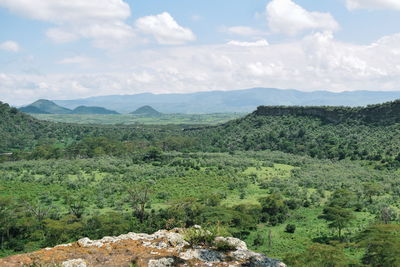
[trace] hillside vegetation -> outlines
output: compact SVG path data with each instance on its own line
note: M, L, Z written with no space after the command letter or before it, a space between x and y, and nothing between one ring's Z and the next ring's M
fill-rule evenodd
M211 151L258 150L275 150L321 158L338 159L361 159L379 161L390 166L397 166L400 159L400 100L379 105L369 106L365 108L325 107L260 107L252 114L243 118L229 122L220 126L189 130L185 134L202 139L201 149Z
M283 261L290 266L299 267L310 266L335 267L349 266L378 267L383 266L400 267L400 154L399 101L364 108L296 107L262 107L248 116L217 126L129 126L83 125L45 122L34 119L5 104L1 104L0 143L4 152L14 152L0 156L0 255L8 255L73 241L85 237L95 239L132 232L153 232L160 229L186 228L201 224L207 231L189 234L188 239L196 246L209 242L208 233L216 229L247 242L252 249ZM229 246L222 244L218 249L229 250Z

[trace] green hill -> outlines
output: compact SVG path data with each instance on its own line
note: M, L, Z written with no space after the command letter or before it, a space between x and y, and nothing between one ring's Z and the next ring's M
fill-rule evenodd
M11 107L7 104L0 102L0 154L18 150L30 150L37 145L48 144L56 145L56 147L61 147L73 143L74 141L81 140L88 137L103 137L112 140L147 140L147 138L154 140L172 135L175 131L174 127L150 126L135 126L113 125L83 125L42 121L34 118L29 115L22 112L15 108ZM177 130L181 127L176 127Z
M37 107L33 106L29 105L31 106L28 106L20 108L18 109L22 112L32 114L49 114L51 113L42 110Z
M139 108L133 112L129 113L132 114L142 116L153 117L157 117L162 115L163 114L159 112L150 106L146 105Z
M102 107L95 107L79 106L72 111L71 114L118 114L120 113L110 110L106 109Z
M400 100L396 100L396 101L364 107L357 107L353 108L349 107L331 107L325 106L307 107L285 106L260 106L253 114L257 116L304 116L317 117L326 122L335 123L339 123L351 120L353 120L365 123L384 124L400 123Z
M231 121L220 126L200 128L186 131L187 135L198 138L201 142L201 149L210 151L259 150L277 150L285 152L321 158L340 159L349 158L353 159L382 160L387 164L400 159L400 100L377 105L369 106L364 108L326 107L260 107L253 113L241 119Z
M41 99L25 107L19 109L21 110L21 111L29 113L37 113L41 112L43 114L67 114L71 113L71 110L60 106L51 101L43 99Z
M38 139L43 130L45 130L47 123L37 120L28 115L21 112L16 109L11 107L7 104L0 102L0 118L1 116L0 125L0 152L8 152L11 150L24 148L27 144L32 142L32 140Z

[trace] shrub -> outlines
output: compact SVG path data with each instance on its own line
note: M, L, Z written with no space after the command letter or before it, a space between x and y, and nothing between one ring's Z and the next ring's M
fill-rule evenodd
M219 225L215 225L217 226L213 226L206 228L202 228L199 226L192 227L184 230L183 233L184 240L188 242L192 246L204 245L205 246L215 246L221 249L228 249L227 244L222 244L226 242L224 242L217 244L219 242L214 242L215 238L219 236L225 237L229 235L228 231L223 227Z
M236 247L228 242L224 240L216 240L214 243L215 248L219 251L231 251L236 249Z
M184 240L188 242L191 246L202 245L212 245L213 242L216 236L213 232L209 231L209 230L198 227L192 227L194 228L185 229L183 233Z
M294 233L296 229L296 225L292 224L287 224L285 230L285 232L290 233Z

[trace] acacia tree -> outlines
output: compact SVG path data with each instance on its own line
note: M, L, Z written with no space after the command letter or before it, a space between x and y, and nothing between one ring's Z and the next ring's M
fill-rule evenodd
M13 223L13 204L11 199L7 197L0 197L0 233L1 237L0 242L0 249L3 250L4 248L4 241L5 237L9 238L10 233L9 232L11 227Z
M354 193L346 189L339 189L334 192L330 200L325 208L324 207L323 214L319 217L326 220L330 223L327 225L331 228L336 228L338 231L338 237L341 238L342 234L342 230L350 225L351 221L354 217L353 213L350 208L353 204L355 198Z
M363 257L363 263L368 264L368 266L380 266L395 267L400 266L400 225L394 224L381 224L372 226L365 231L361 234L360 239L359 246L366 249L365 255Z
M128 200L131 206L134 211L134 216L137 216L141 223L142 221L143 223L145 216L145 210L146 204L148 204L150 200L151 191L151 187L154 182L152 181L148 181L145 183L139 184L131 187L127 189L128 195Z
M369 183L365 183L363 186L364 195L368 198L368 201L371 205L373 201L373 197L382 194L383 190L383 188L380 184L371 182Z

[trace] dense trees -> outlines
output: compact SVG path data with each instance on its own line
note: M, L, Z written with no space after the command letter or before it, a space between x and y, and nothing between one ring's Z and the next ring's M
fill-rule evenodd
M1 225L3 255L12 252L24 251L71 241L81 237L100 238L107 235L116 235L128 232L152 232L162 228L187 227L197 224L206 226L218 224L228 229L230 234L245 240L255 249L275 257L282 257L290 250L293 255L306 251L306 247L313 246L312 251L318 256L313 259L315 263L322 262L335 254L342 255L346 247L353 247L361 258L362 250L358 249L367 235L358 235L377 219L394 224L398 221L396 192L400 177L397 171L371 169L370 165L361 162L320 160L276 152L194 153L163 152L154 157L144 156L148 153L144 150L139 154L111 157L106 156L83 159L59 159L7 162L0 164L1 197L0 213L7 223ZM371 183L378 183L379 192L367 189ZM337 239L339 227L343 233L342 238ZM338 244L330 244L331 240L338 240ZM334 233L330 231L328 224L334 229ZM371 193L373 201L369 205ZM358 239L358 247L353 246Z
M236 237L246 240L255 249L274 257L283 257L289 251L292 255L287 257L287 262L293 266L358 266L362 264L369 266L399 266L399 241L400 177L399 166L400 133L398 121L372 122L355 118L335 122L324 120L317 116L265 116L253 115L219 126L183 131L181 126L114 126L55 124L35 120L5 105L0 105L0 112L5 118L0 124L0 152L14 152L0 157L0 256L71 241L84 236L95 238L129 232L152 232L161 228L188 227L198 223L204 226L219 225Z
M363 258L363 263L367 264L371 266L386 266L391 267L400 266L400 225L392 224L378 224L370 227L364 232L360 236L361 241L359 243L360 246L366 249L365 254Z
M380 162L377 167L383 167L392 168L398 166L400 162L396 160L400 146L400 130L399 123L379 125L352 120L335 123L326 122L319 117L307 116L296 116L292 115L278 116L258 115L252 114L244 118L236 120L214 128L205 128L198 130L186 131L186 135L195 137L199 139L200 150L216 151L249 150L276 150L319 158L337 159L368 160Z

